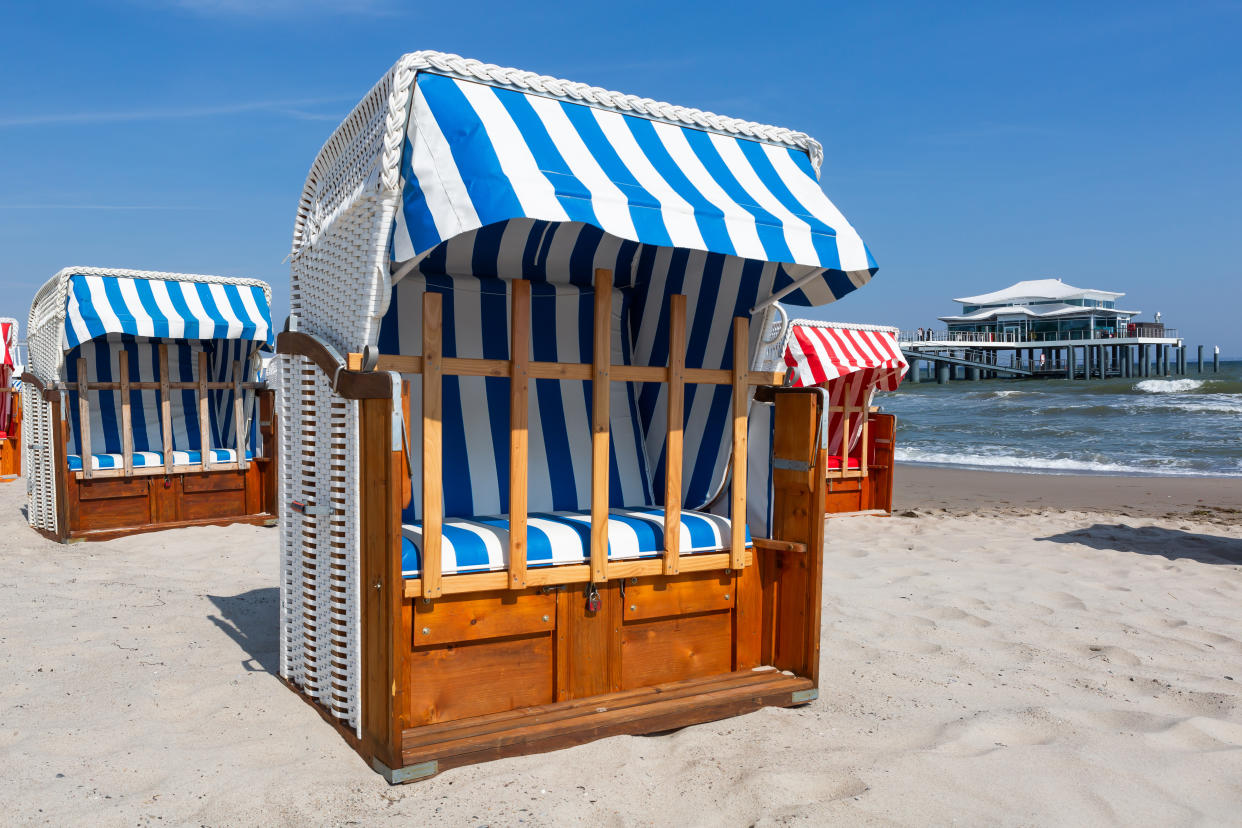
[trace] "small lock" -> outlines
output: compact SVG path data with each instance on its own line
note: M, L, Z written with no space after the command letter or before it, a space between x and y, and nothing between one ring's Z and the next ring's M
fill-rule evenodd
M586 609L590 612L598 612L602 604L600 596L594 583L590 583L588 587L586 599Z

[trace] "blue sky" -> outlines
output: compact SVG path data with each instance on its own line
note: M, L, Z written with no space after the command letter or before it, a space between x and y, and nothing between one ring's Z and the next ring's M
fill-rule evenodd
M955 309L949 298L999 288L1019 279L1057 277L1079 285L1127 292L1123 305L1161 314L1193 344L1218 344L1227 355L1242 355L1242 52L1242 3L924 3L786 4L728 2L575 4L332 2L280 0L102 0L98 2L8 3L0 13L0 253L1 314L25 319L35 289L63 265L90 264L251 276L273 283L277 317L287 313L288 252L296 204L309 164L335 125L404 51L432 48L809 132L825 145L824 187L870 245L881 269L868 287L812 315L920 327Z

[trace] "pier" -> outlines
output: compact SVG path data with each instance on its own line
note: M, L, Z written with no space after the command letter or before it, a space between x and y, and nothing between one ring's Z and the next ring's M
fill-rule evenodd
M1080 380L1115 378L1142 378L1187 375L1189 360L1186 346L1176 330L1162 327L1158 330L1140 331L1134 336L1115 336L1051 338L1022 332L986 333L951 331L901 331L898 342L911 368L908 381L917 382L932 379L942 382L959 379L1028 378ZM1199 374L1205 371L1201 355L1196 362Z
M1158 311L1152 321L1138 321L1140 311L1119 309L1115 304L1125 293L1075 287L1055 278L1019 282L995 292L953 300L961 304L961 314L938 317L946 326L944 330L922 329L900 332L899 345L912 367L909 381L922 382L924 365L934 369L934 378L943 383L953 379L979 380L1002 377L1080 380L1184 375L1187 371L1186 347L1177 330L1165 326ZM1203 373L1203 348L1198 346L1198 372ZM1216 347L1212 369L1217 371L1219 363Z

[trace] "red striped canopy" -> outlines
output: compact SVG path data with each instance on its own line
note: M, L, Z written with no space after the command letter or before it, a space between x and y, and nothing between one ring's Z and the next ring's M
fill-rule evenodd
M797 320L790 324L790 332L786 341L785 363L790 368L794 387L825 385L829 391L829 406L839 409L829 416L827 448L830 456L840 462L845 435L844 418L838 407L846 406L857 411L866 410L875 390L895 391L909 367L897 343L895 328ZM856 463L855 455L863 449L859 444L864 418L856 415L849 422L848 462Z
M824 384L843 376L862 371L869 373L867 385L878 390L895 391L909 367L897 343L895 328L797 320L791 323L785 354L786 365L792 369L794 387Z

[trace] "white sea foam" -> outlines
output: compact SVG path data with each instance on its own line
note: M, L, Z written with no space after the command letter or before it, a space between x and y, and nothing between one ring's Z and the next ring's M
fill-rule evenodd
M1045 458L1000 454L985 454L940 452L899 446L896 450L896 459L900 462L993 470L1009 470L1055 474L1074 474L1089 473L1118 475L1125 474L1152 476L1238 476L1242 475L1216 471L1208 473L1182 468L1154 464L1141 466L1067 458Z
M1175 380L1144 380L1137 383L1135 389L1150 393L1174 393L1194 391L1203 387L1205 383L1201 380L1185 379Z

